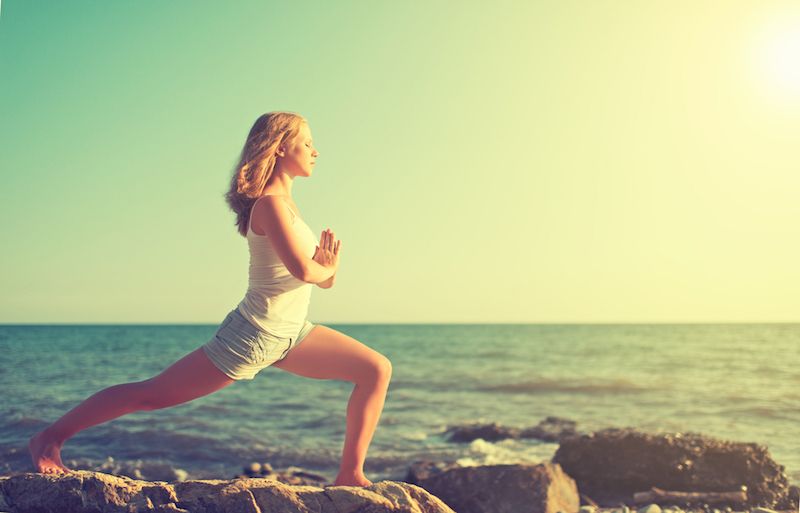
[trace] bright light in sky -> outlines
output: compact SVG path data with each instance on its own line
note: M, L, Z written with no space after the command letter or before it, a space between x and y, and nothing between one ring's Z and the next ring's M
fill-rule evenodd
M766 61L766 65L771 77L775 79L778 83L796 92L800 90L800 27L796 27L793 32L789 32L776 36L767 49Z
M800 13L793 16L786 16L774 20L764 26L758 38L754 56L757 72L766 83L770 94L781 94L779 100L784 101L789 100L800 101Z
M0 323L217 323L241 300L248 286L248 249L222 196L255 115L274 110L297 111L309 119L322 156L312 178L295 181L294 201L315 234L330 227L347 247L335 288L313 292L308 319L319 323L419 323L800 322L800 238L790 236L800 224L800 175L796 172L800 142L800 0L697 2L512 2L514 9L496 9L487 2L463 2L456 17L446 2L382 2L367 10L357 2L317 2L311 14L303 3L242 0L235 9L219 10L215 2L194 2L190 20L178 2L77 2L3 2L0 34L0 138L0 238ZM270 30L242 31L253 19L276 21ZM44 139L51 162L30 168ZM297 38L296 19L304 19L303 37ZM44 238L31 228L48 227ZM293 40L292 52L279 51Z

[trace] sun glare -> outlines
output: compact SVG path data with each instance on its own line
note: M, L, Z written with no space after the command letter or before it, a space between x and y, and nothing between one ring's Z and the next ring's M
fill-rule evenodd
M795 102L800 102L800 14L792 17L782 17L764 26L758 38L753 57L759 80L768 90L769 95L778 95L781 101L791 100Z

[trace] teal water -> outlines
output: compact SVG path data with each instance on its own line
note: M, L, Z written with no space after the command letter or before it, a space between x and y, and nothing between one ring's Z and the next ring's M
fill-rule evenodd
M731 440L764 444L794 483L800 482L800 445L796 428L800 419L800 324L585 325L328 325L387 355L393 363L393 375L383 412L364 467L370 480L402 478L414 459L457 460L465 464L537 462L550 458L558 446L534 440L476 441L466 444L447 443L441 435L446 426L474 422L497 422L505 426L528 427L551 415L575 420L580 431L630 426L650 431L692 431ZM85 430L68 441L61 454L66 464L70 459L160 462L188 471L189 478L232 478L250 461L270 462L276 469L294 465L335 477L344 436L346 404L352 387L351 383L303 378L269 366L252 381L242 381L209 396L167 409L134 413ZM33 470L26 448L28 438L96 391L115 384L148 379L213 336L217 325L4 325L0 327L0 386L5 394L0 406L0 474Z

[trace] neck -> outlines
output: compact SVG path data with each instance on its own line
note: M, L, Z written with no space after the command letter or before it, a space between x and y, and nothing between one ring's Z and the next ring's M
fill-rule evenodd
M287 173L280 170L276 166L271 177L265 187L264 193L271 194L291 196L293 181L293 177Z

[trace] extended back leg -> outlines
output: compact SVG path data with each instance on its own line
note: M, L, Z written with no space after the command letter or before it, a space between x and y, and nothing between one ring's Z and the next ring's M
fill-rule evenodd
M60 450L65 441L86 428L109 421L134 411L153 410L184 403L219 390L235 382L215 366L200 347L178 360L156 376L143 381L119 384L104 389L89 397L52 424L32 437L28 443L36 472L57 472L70 470L60 461Z

